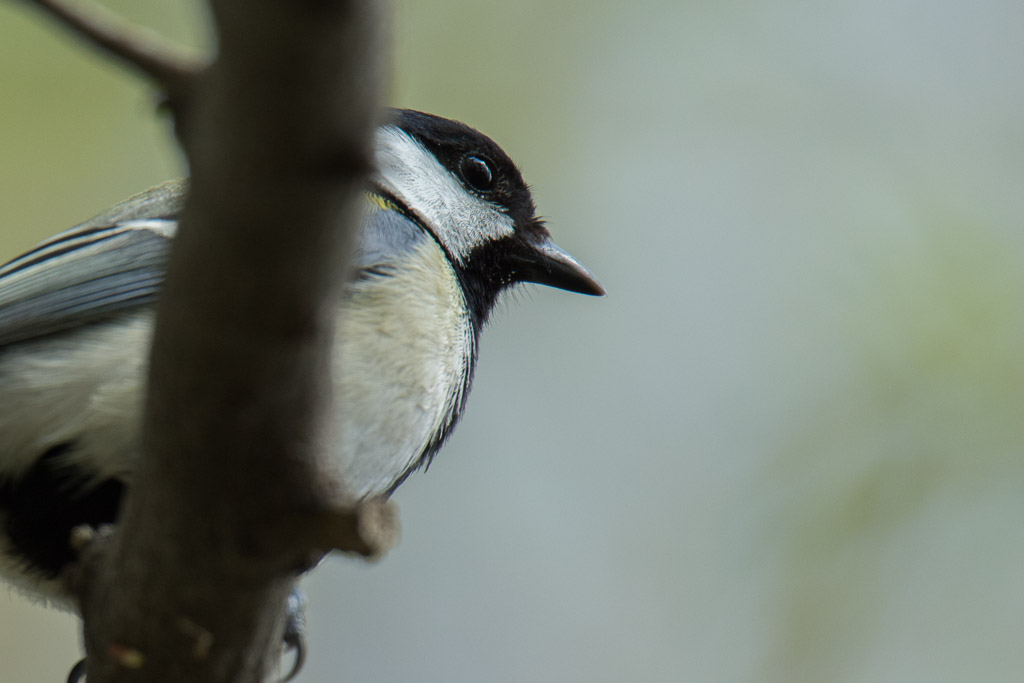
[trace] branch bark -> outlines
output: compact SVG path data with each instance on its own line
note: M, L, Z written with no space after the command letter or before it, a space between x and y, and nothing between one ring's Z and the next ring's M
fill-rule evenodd
M139 68L175 98L188 93L188 116L178 113L178 133L191 167L192 187L172 253L167 282L160 300L151 360L142 454L116 531L86 552L77 582L84 621L89 683L180 681L230 683L265 681L280 655L284 603L298 573L335 546L373 556L393 542L394 511L375 503L368 508L347 501L325 458L331 344L359 198L371 160L371 137L381 105L384 73L380 9L374 0L211 0L219 44L218 58L205 70L186 66L172 52L120 34L116 22L95 21L60 0L33 0L87 38Z

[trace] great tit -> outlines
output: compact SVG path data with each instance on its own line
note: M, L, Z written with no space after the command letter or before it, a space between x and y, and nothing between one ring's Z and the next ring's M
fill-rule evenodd
M375 159L336 336L334 390L339 436L334 452L343 480L357 498L391 494L413 471L429 463L460 420L474 375L480 333L501 291L526 281L592 295L603 295L603 288L585 267L553 243L518 169L497 143L465 124L416 111L394 109L375 135ZM188 188L187 181L170 181L133 197L98 216L48 240L0 268L0 576L28 592L60 604L68 602L57 576L75 557L69 542L74 527L114 523L139 450L143 381L154 315L170 248Z

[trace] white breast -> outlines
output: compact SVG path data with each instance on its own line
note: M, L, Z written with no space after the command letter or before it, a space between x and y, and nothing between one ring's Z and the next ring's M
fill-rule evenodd
M401 264L390 275L359 280L353 287L337 337L335 385L340 391L339 445L338 460L342 477L353 493L360 497L384 492L420 458L425 448L444 426L462 401L473 351L473 334L464 296L455 275L436 241L424 238L402 258Z

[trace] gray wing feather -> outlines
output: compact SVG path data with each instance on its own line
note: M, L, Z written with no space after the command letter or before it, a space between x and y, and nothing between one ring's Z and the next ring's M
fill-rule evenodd
M155 187L119 204L103 214L54 237L0 268L0 346L18 342L103 320L153 303L163 280L170 244L187 187L186 181L172 181Z
M176 179L154 186L119 203L110 209L75 228L72 230L101 226L110 226L125 222L155 219L178 219L183 208L189 185L188 179Z

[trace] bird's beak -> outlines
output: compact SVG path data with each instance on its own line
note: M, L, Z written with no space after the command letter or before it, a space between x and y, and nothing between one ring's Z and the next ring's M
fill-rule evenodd
M549 236L545 235L536 242L530 242L525 249L516 254L514 258L518 280L537 283L569 291L598 296L605 296L605 290L590 271L567 252L553 242Z

